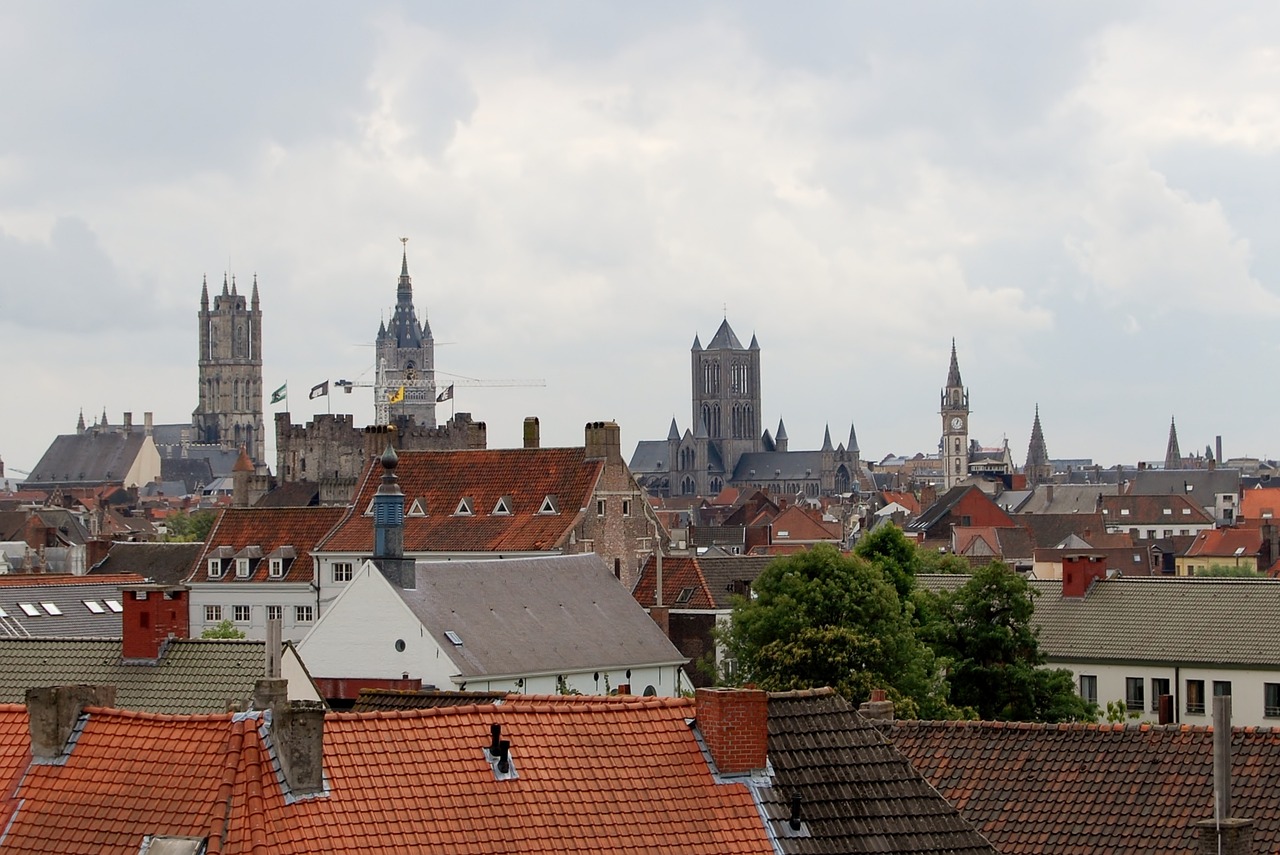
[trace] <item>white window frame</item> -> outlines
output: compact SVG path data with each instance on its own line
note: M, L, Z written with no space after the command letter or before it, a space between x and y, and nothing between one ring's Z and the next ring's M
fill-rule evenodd
M283 622L283 606L279 605L265 605L265 615L267 621L276 620Z
M315 621L314 612L314 606L310 605L295 605L295 623L311 623Z
M352 562L334 562L331 566L331 578L334 583L347 583L352 580L354 573L354 566Z
M284 574L284 559L280 558L271 558L269 561L269 578L281 578Z
M221 623L223 611L221 605L205 605L205 623Z
M252 605L233 605L232 611L233 622L238 623L250 623L252 619Z
M207 574L209 578L221 578L223 574L222 563L221 559L215 558L209 558L207 566Z
M250 559L246 558L235 558L236 566L236 578L248 578L250 574Z

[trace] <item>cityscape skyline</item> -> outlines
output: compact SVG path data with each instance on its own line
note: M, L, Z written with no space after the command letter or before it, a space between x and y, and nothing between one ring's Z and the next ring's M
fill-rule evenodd
M924 4L873 10L821 4L802 20L765 5L677 4L605 10L584 4L534 11L503 3L480 10L386 4L368 10L321 6L305 18L274 9L151 10L150 15L84 5L77 16L33 5L0 12L11 39L0 66L25 84L0 94L9 115L24 117L0 143L0 263L6 299L0 329L8 352L0 456L12 470L31 468L56 435L72 432L77 418L153 411L157 423L189 422L197 401L196 318L202 277L261 283L265 390L288 383L294 423L329 409L373 422L372 392L305 397L322 380L372 380L374 335L393 304L403 235L419 314L431 321L441 377L545 378L547 387L458 388L450 407L488 423L490 447L519 446L523 417L540 417L544 445L575 445L586 421L616 419L627 457L638 441L690 426L688 349L697 335L705 342L726 315L739 336L761 342L762 428L784 419L794 448L819 448L826 425L838 441L855 425L865 461L936 450L951 338L972 398L972 436L988 447L1007 441L1022 466L1037 404L1051 458L1091 458L1100 465L1162 460L1171 416L1187 455L1222 437L1226 456L1279 457L1251 365L1271 355L1280 251L1266 240L1276 225L1279 56L1267 40L1280 12L1260 3L1211 12L1192 3L1044 9L997 3L981 13ZM268 464L275 468L271 405L265 401Z

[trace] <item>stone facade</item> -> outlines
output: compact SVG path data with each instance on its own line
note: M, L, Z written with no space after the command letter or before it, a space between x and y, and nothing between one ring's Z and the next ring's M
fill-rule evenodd
M229 287L225 276L222 292L210 300L206 281L203 286L199 314L198 405L192 416L197 442L213 444L233 450L243 446L256 464L265 463L262 370L262 319L256 275L250 300L237 293L233 278Z
M457 413L451 421L437 427L423 427L406 418L398 418L394 425L373 425L357 429L350 414L320 414L304 426L292 424L288 412L276 413L277 474L281 484L307 480L318 484L321 504L340 505L350 501L358 481L369 461L381 455L388 444L397 450L452 450L483 449L487 447L487 430L485 423L472 421L470 413Z
M386 425L403 418L411 418L417 425L433 428L436 424L436 389L434 365L434 339L424 311L421 324L417 318L413 301L412 284L407 265L407 250L402 258L402 267L397 286L397 300L390 323L381 324L376 339L376 377L374 395L377 423Z
M594 422L587 425L585 431L586 460L604 460L604 465L592 497L595 507L588 507L567 551L571 554L593 551L605 558L629 592L634 586L644 561L654 548L657 523L645 514L647 498L621 456L620 427L614 422Z

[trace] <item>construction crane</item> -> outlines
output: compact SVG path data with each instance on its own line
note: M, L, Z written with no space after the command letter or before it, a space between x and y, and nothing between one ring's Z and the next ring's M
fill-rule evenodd
M511 378L487 380L442 372L437 370L436 374L452 378L449 385L457 385L467 387L482 387L491 388L514 387L546 387L545 379L537 378ZM340 379L333 382L334 386L341 388L347 393L351 393L354 388L372 388L377 384L373 381L363 380L353 381Z

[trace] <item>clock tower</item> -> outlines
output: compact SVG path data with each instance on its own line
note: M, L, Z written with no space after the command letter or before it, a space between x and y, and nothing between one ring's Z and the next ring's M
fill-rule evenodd
M941 457L944 473L943 482L945 489L950 489L969 475L969 397L961 379L954 340L953 338L950 365L946 385L941 393L942 438L941 443Z

